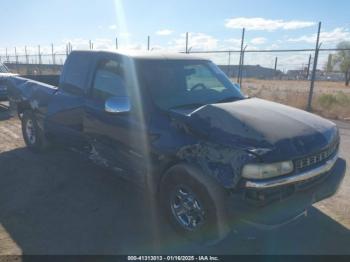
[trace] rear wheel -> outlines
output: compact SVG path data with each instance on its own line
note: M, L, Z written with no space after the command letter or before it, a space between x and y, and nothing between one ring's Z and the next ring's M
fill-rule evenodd
M43 129L39 127L38 123L32 111L25 111L21 119L22 121L22 132L24 140L28 148L34 152L40 152L45 151L48 147L48 142Z
M160 193L162 208L175 230L180 234L185 237L200 243L209 244L215 243L225 237L230 230L228 223L228 218L225 206L225 191L211 178L202 173L199 169L185 164L181 164L175 166L168 171L163 178Z

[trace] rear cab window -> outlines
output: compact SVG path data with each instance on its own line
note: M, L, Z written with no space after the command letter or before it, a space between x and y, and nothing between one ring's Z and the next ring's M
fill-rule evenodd
M79 95L83 95L88 87L88 83L89 77L91 70L91 65L93 64L94 56L89 55L85 52L81 51L75 51L70 54L66 63L64 67L60 81L60 88L69 93Z

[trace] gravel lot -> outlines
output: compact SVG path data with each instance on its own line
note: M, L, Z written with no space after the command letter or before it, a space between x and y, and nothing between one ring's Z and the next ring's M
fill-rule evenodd
M8 116L6 106L0 106L0 255L35 254L123 254L178 253L191 254L195 253L222 254L350 254L350 180L348 172L341 189L334 197L318 204L310 210L308 217L278 230L270 231L260 231L243 227L241 233L234 231L223 241L212 247L201 247L190 243L176 235L148 201L143 190L111 173L95 166L79 155L69 151L57 150L41 155L33 154L26 149L22 139L19 120ZM342 141L341 148L341 156L350 162L350 123L337 122L341 130Z

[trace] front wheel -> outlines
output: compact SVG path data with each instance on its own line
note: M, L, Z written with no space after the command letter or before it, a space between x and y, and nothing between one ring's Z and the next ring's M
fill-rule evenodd
M225 205L225 191L211 178L201 172L196 168L185 164L181 164L173 167L166 173L162 181L160 192L160 197L163 210L166 216L170 221L176 231L185 237L200 243L209 244L215 243L225 237L230 230Z
M31 151L36 152L41 152L47 149L48 145L48 142L43 129L39 127L38 123L34 114L32 111L25 111L21 119L22 121L22 132L24 140L27 146Z

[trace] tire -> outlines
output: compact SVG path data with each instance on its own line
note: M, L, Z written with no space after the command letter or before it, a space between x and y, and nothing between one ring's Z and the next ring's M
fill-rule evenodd
M48 149L49 144L46 137L45 138L45 133L43 129L39 127L38 123L34 114L32 111L25 111L21 119L22 123L22 132L25 143L28 148L32 151L38 153L43 152Z
M222 187L215 181L201 172L198 168L184 164L179 164L169 169L164 176L161 183L160 194L161 207L167 218L175 230L181 235L191 240L201 244L211 245L216 243L225 237L230 231L227 212L225 206L226 193ZM189 205L184 204L187 213L191 213L188 220L188 214L180 215L183 211L180 202L184 203L180 195L186 200ZM187 211L188 206L192 207L193 211ZM195 227L190 221L195 220Z

